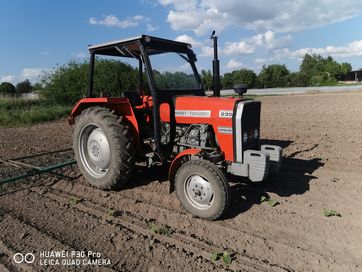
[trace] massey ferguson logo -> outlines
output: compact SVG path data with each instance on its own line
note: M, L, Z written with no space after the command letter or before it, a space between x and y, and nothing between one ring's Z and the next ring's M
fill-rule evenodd
M211 114L211 111L209 110L175 110L175 116L180 117L195 117L206 118L210 118Z
M219 117L222 118L232 118L233 114L233 111L227 110L220 110L219 113Z

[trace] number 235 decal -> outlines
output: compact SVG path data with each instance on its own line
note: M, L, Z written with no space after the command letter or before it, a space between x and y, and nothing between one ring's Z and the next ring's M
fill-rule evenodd
M227 110L220 110L219 113L219 117L222 118L232 118L233 114L233 111Z

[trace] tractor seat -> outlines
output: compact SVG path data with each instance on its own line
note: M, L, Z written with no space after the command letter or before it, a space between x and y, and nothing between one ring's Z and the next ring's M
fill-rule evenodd
M128 90L123 92L124 96L124 97L128 98L129 101L132 106L133 107L137 106L141 106L143 103L143 102L139 94L136 90Z
M143 103L142 99L139 94L136 90L128 90L123 92L124 96L124 97L128 98L129 102L131 105L139 126L140 134L141 138L148 138L153 137L153 132L152 125L150 126L146 120L150 118L152 115L152 110L148 108L138 107L143 105Z

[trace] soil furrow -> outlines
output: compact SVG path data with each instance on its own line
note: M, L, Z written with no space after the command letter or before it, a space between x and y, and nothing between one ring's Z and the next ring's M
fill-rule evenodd
M115 217L110 217L109 222L113 224L121 224L122 228L126 228L131 231L138 233L148 238L153 235L155 237L161 242L167 245L173 245L180 250L183 249L193 254L196 258L200 257L209 262L210 262L210 256L212 252L219 252L221 248L219 248L208 241L204 241L201 239L197 239L196 235L188 236L173 228L172 227L171 234L167 236L151 233L149 227L151 222L158 223L151 219L143 218L141 219L130 212L122 212ZM74 195L58 190L53 191L53 189L49 189L44 195L45 196L63 203L72 198L76 197L82 200L73 206L80 211L93 215L98 218L105 217L107 208L79 196L80 195ZM257 271L281 271L285 269L265 262L249 256L238 254L237 258L230 267L232 269L237 269L242 267L244 269L257 269ZM221 269L223 266L219 266ZM259 264L256 263L257 260Z
M98 195L94 189L85 185L75 183L68 187L65 183L60 183L56 185L60 187L64 186L68 189L72 188L71 192L79 194L86 198L90 198L94 201L107 205L118 204L121 209L138 215L143 214L147 211L147 216L151 216L151 218L156 218L162 222L174 222L173 227L186 229L188 235L195 235L203 240L211 241L219 246L231 249L237 252L242 252L247 249L248 254L256 252L260 254L254 258L262 260L266 257L270 263L272 261L265 256L270 256L270 251L282 249L290 255L290 253L298 254L302 253L305 257L310 256L309 258L325 264L327 268L331 262L330 256L321 254L318 248L313 250L306 243L304 248L299 244L292 245L287 239L281 239L277 240L272 237L268 237L266 246L266 240L265 233L260 235L255 233L252 226L245 228L239 224L232 223L232 219L230 223L218 222L210 222L205 226L205 221L198 219L191 219L189 215L184 213L179 213L177 211L170 211L169 206L163 206L157 205L157 208L149 207L152 202L142 203L143 198L148 193L137 194L137 199L130 198L123 192L116 192L105 198ZM279 233L278 225L270 222L269 224L270 232ZM210 233L223 233L223 238L206 235L204 235ZM273 211L270 217L274 220L281 216L281 213L273 214ZM344 268L346 262L343 259L339 261ZM265 248L263 251L254 249L259 247ZM269 211L265 208L264 213L268 216ZM293 228L298 227L298 220ZM304 233L308 238L308 232ZM242 232L242 238L239 237ZM150 194L155 197L154 193ZM151 197L146 197L147 200ZM261 223L263 225L264 219Z
M100 196L95 192L89 192L92 188L84 185L74 184L70 186L62 184L57 184L57 189L61 190L62 185L66 188L64 192L77 195L80 198L95 201L101 205L110 205L114 207L119 207L115 205L116 201L123 212L125 210L135 218L144 218L157 218L157 221L170 225L170 221L175 223L170 226L174 229L182 230L187 234L196 238L201 241L211 244L224 249L228 249L259 261L259 263L263 262L267 262L271 265L278 266L277 264L273 264L269 258L268 260L269 253L275 251L276 249L295 254L301 252L305 255L311 255L310 259L320 260L327 266L329 266L330 259L317 253L311 252L309 250L283 243L273 241L264 237L255 235L245 230L235 228L231 226L224 226L223 223L216 223L210 222L207 227L203 224L205 221L195 218L193 224L184 224L190 220L190 216L186 214L171 213L169 209L158 206L154 209L149 208L149 203L143 203L139 199L136 200L123 196L118 199L109 199L112 197L104 197ZM255 246L264 248L263 252L259 256L255 256ZM223 237L215 236L205 236L204 233L222 233ZM149 212L146 214L141 212L146 210ZM282 269L289 269L282 267L278 267ZM240 238L240 233L244 234ZM176 217L179 219L175 221Z

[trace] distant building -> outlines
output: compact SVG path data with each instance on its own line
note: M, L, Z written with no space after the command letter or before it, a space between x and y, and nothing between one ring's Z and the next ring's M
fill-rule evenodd
M345 77L344 81L350 81L361 82L362 80L362 68L361 68L357 70L354 70L348 73Z
M33 100L39 99L39 95L35 90L34 92L28 93L24 93L22 94L22 98L27 99L35 99Z

